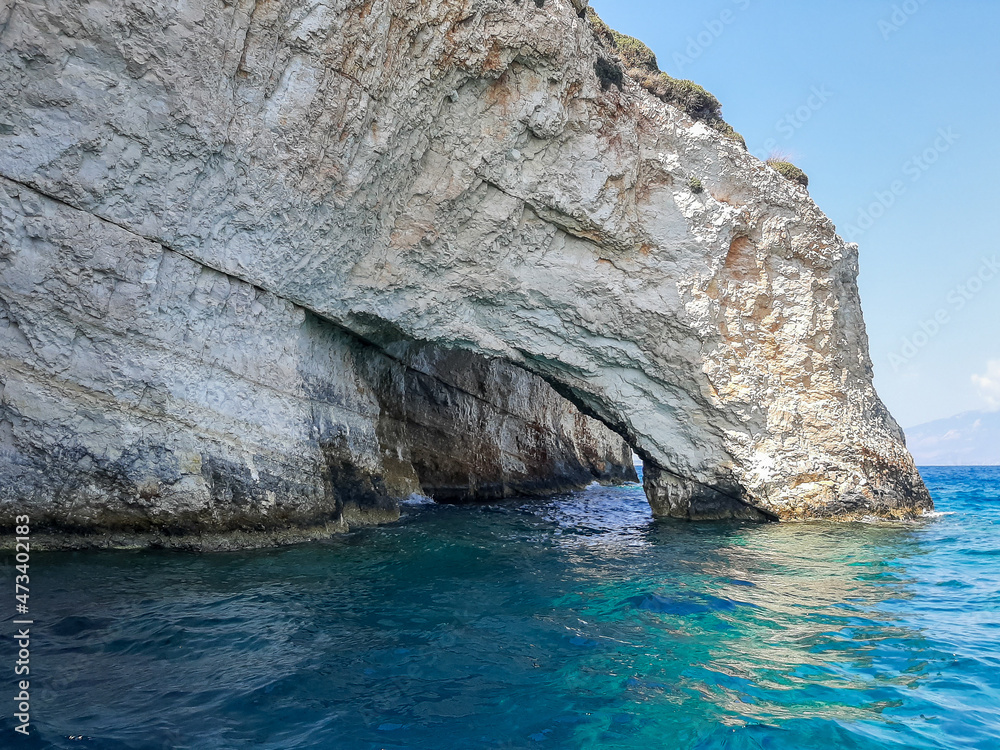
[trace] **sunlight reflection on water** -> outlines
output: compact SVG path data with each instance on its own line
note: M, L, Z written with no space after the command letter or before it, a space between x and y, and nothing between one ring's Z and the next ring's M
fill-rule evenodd
M998 647L1000 600L998 471L927 470L942 516L910 524L682 524L653 522L640 487L592 488L562 497L463 508L410 503L400 523L315 544L278 550L198 556L157 552L39 554L39 623L34 714L39 721L35 747L169 748L355 748L584 747L771 748L1000 747Z

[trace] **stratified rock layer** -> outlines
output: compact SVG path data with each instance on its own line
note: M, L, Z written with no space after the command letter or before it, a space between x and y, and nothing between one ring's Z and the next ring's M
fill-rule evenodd
M156 545L207 548L254 546L320 537L355 526L397 519L400 499L418 493L455 502L579 488L593 481L636 480L629 446L600 423L583 415L536 376L504 362L402 342L377 348L287 301L211 269L99 219L46 198L31 189L0 179L0 388L0 524L13 527L16 514L30 515L36 545Z
M710 128L655 98L627 77L607 76L614 67L576 2L514 3L498 0L334 2L77 2L20 0L0 23L0 172L5 177L256 288L388 350L393 342L415 340L525 367L626 438L647 461L646 488L654 513L685 518L905 517L931 506L897 426L876 395L856 283L857 247L845 244L805 192ZM208 434L219 426L192 422ZM279 482L299 476L277 471ZM694 176L706 189L691 191Z

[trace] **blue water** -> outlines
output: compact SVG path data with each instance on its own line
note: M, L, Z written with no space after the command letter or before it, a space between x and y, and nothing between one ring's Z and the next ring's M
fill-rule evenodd
M321 543L270 551L200 555L156 552L37 553L33 557L32 739L12 735L10 718L0 724L0 747L105 748L624 748L1000 748L1000 469L926 469L924 473L942 515L912 524L680 524L652 522L640 488L594 488L567 496L473 508L409 506L401 522Z

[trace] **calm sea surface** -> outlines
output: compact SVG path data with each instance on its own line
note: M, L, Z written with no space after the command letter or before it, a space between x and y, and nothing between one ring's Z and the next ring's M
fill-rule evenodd
M201 555L152 552L35 553L32 557L32 738L12 732L13 673L7 669L0 747L79 748L421 748L795 748L1000 748L1000 469L924 469L940 515L909 525L774 525L653 523L640 487L594 488L567 496L473 508L408 505L402 522L323 543L271 551ZM14 664L10 637L4 639L4 664ZM9 554L3 580L14 581Z

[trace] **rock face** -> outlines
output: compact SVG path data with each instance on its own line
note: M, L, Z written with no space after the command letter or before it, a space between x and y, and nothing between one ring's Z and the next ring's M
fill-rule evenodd
M150 427L134 431L139 461L152 461L176 432L154 429L159 391L140 342L160 335L159 357L200 360L184 385L184 440L229 443L199 476L267 476L245 504L256 514L270 498L323 497L337 515L328 486L353 473L402 486L409 474L364 441L398 433L406 414L375 403L402 383L418 392L420 365L468 363L457 385L478 405L483 384L510 378L468 421L484 428L504 410L573 435L579 418L537 408L525 369L624 437L646 461L646 490L655 514L685 518L906 517L931 506L899 429L876 395L857 287L857 247L845 244L802 187L785 179L732 141L647 92L628 76L607 76L618 64L601 45L579 2L483 0L265 1L212 2L21 0L0 17L0 167L8 196L3 273L11 354L4 359L5 409L19 409L19 377L58 349L64 358L32 380L34 421L94 444L80 469L100 495L101 431L121 429L107 416L123 401L148 411ZM430 421L417 441L393 438L397 456L448 497L505 493L506 479L463 480L450 454L461 441L428 442L448 430ZM96 326L95 339L74 332L72 316L112 310L123 281L149 290L150 327L131 313ZM56 248L80 267L98 262L100 284L60 263L45 284L18 292L11 269L44 265ZM565 447L558 472L620 475L603 437L594 451ZM18 457L34 451L42 465L58 445L19 422L0 433ZM212 505L178 479L176 516ZM385 359L380 377L350 353L358 338ZM215 309L223 317L182 322L187 298ZM383 490L360 479L361 507L376 508ZM304 413L321 451L299 451ZM65 519L86 519L88 510L68 504ZM38 504L62 502L44 490Z
M398 517L398 500L416 492L453 502L577 488L595 480L608 482L636 480L628 445L603 425L583 415L539 378L509 363L407 342L369 344L285 300L199 264L125 230L1 179L0 328L3 397L0 413L0 520L12 526L15 514L29 513L35 528L52 534L47 544L156 544L207 548L290 542Z

